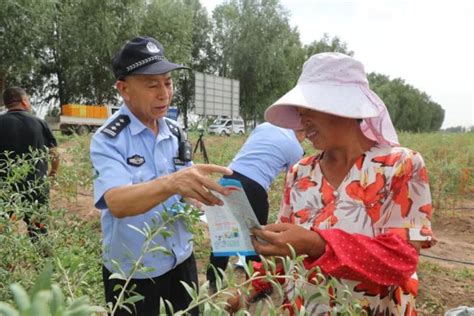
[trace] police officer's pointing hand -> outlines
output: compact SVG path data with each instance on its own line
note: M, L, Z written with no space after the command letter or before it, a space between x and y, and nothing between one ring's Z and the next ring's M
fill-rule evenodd
M208 176L213 173L220 173L224 175L231 175L233 171L228 168L216 165L208 164L209 165L198 164L169 175L170 181L174 191L183 197L194 199L206 205L212 206L215 205L223 205L222 201L209 191L215 191L224 195L228 195L228 190L210 179Z

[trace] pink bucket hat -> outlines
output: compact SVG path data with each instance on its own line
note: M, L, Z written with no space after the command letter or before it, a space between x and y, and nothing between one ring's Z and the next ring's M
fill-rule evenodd
M300 107L348 118L363 119L361 129L367 137L379 143L394 145L399 144L396 132L384 103L369 87L363 64L349 56L339 53L320 53L312 56L306 61L296 86L267 109L265 113L265 120L280 127L297 129L302 127L296 107Z

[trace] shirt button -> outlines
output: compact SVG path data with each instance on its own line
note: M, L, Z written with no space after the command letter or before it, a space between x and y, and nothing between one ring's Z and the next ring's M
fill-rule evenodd
M340 197L339 196L339 192L337 191L333 191L333 196L336 198Z

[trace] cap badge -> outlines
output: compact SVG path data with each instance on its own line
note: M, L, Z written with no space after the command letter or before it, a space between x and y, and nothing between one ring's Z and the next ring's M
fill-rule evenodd
M154 53L159 53L160 51L157 46L153 43L152 42L148 42L146 46L149 52Z

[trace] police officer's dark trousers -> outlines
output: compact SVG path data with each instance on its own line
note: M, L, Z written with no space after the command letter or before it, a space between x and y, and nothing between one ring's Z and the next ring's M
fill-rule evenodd
M198 281L196 263L193 253L191 256L172 270L161 276L150 279L133 279L127 288L135 284L134 292L142 295L146 299L136 302L134 307L129 305L128 306L133 313L131 314L125 309L118 309L115 315L120 316L128 316L132 315L143 316L153 316L160 315L160 298L170 301L173 306L175 312L186 309L191 302L191 298L183 286L179 281L183 281L192 286L193 283L197 285ZM118 284L124 285L125 281L116 279L109 280L111 272L103 265L103 279L105 291L106 302L112 302L115 306L116 298L120 294L120 289L113 291L114 287ZM198 315L198 309L196 308L189 313L191 315ZM133 296L133 293L128 293L125 297ZM169 309L166 314L170 314Z

